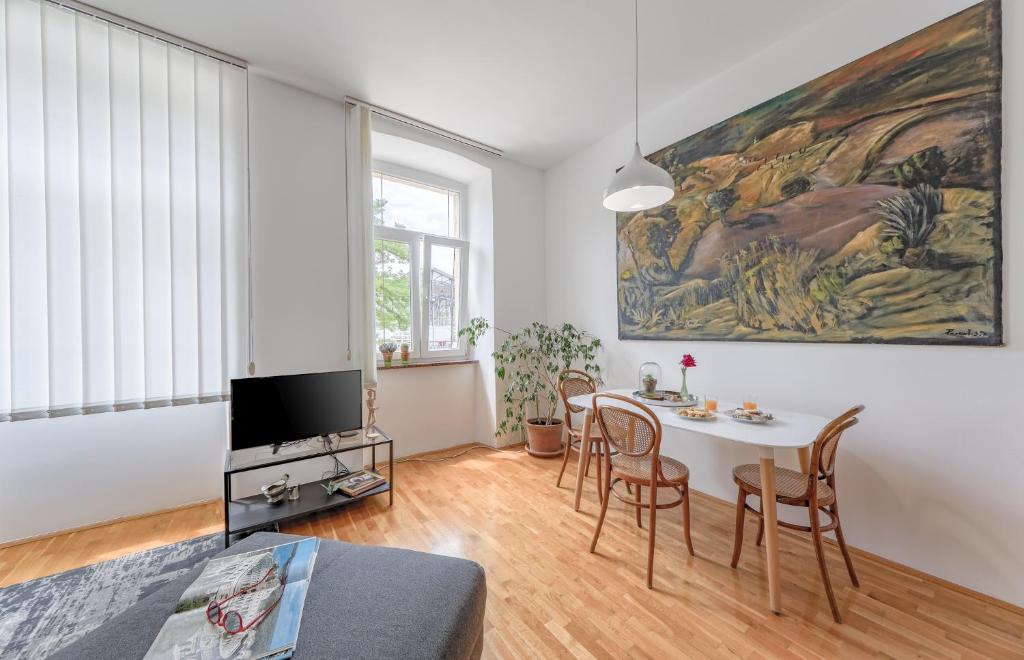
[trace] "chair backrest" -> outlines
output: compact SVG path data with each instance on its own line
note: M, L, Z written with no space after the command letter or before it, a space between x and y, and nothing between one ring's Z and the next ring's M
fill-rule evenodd
M630 398L613 394L597 393L593 398L594 415L607 445L606 448L626 456L639 457L652 455L652 465L656 470L659 461L662 426L659 419L650 408Z
M558 388L565 411L565 416L567 428L571 427L571 414L582 412L584 407L570 404L569 398L580 395L595 393L597 388L595 379L583 371L572 369L565 369L558 374Z
M818 479L824 478L830 482L833 478L835 467L835 460L840 439L845 431L858 423L857 415L866 408L862 405L856 405L845 412L827 424L818 435L814 444L811 459L811 463L814 476Z

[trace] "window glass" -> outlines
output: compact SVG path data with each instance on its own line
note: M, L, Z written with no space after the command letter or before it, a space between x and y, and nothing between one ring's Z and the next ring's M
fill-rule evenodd
M429 173L403 172L396 174L378 171L373 173L374 199L373 205L374 241L376 338L378 345L384 342L409 343L411 359L435 359L464 355L468 347L457 337L466 312L465 283L469 245L462 237L460 183L449 183Z
M457 349L459 342L458 335L460 314L461 268L461 249L444 245L431 245L430 249L427 310L428 326L428 351Z
M459 192L381 173L376 171L373 176L374 206L374 218L377 225L448 237L459 237Z
M376 239L374 245L376 334L378 344L385 341L391 341L397 343L413 343L412 322L412 256L410 243L399 241Z

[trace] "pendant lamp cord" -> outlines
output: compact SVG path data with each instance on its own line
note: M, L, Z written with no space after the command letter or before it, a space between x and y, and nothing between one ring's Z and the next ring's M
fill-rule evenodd
M635 105L635 143L638 144L638 93L639 85L638 81L639 71L639 50L638 42L639 38L638 23L638 0L634 0L634 29L635 27L634 41L635 51L634 55L635 73L634 79L635 87L634 101Z

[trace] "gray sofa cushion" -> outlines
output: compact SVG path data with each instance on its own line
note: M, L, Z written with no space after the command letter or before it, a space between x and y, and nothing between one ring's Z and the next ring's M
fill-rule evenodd
M294 659L347 658L458 659L479 658L482 648L484 610L486 597L485 575L481 566L471 561L399 549L356 545L322 539L305 603ZM51 657L68 659L115 658L122 660L143 657L180 596L202 569L201 565ZM296 540L303 537L260 532L237 543L220 555L234 554Z

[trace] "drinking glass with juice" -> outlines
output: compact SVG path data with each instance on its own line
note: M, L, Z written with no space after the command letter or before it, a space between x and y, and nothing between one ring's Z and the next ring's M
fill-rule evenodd
M743 401L743 409L751 411L758 409L755 396L749 393Z
M709 395L705 397L705 410L712 412L717 411L718 405L717 395Z

